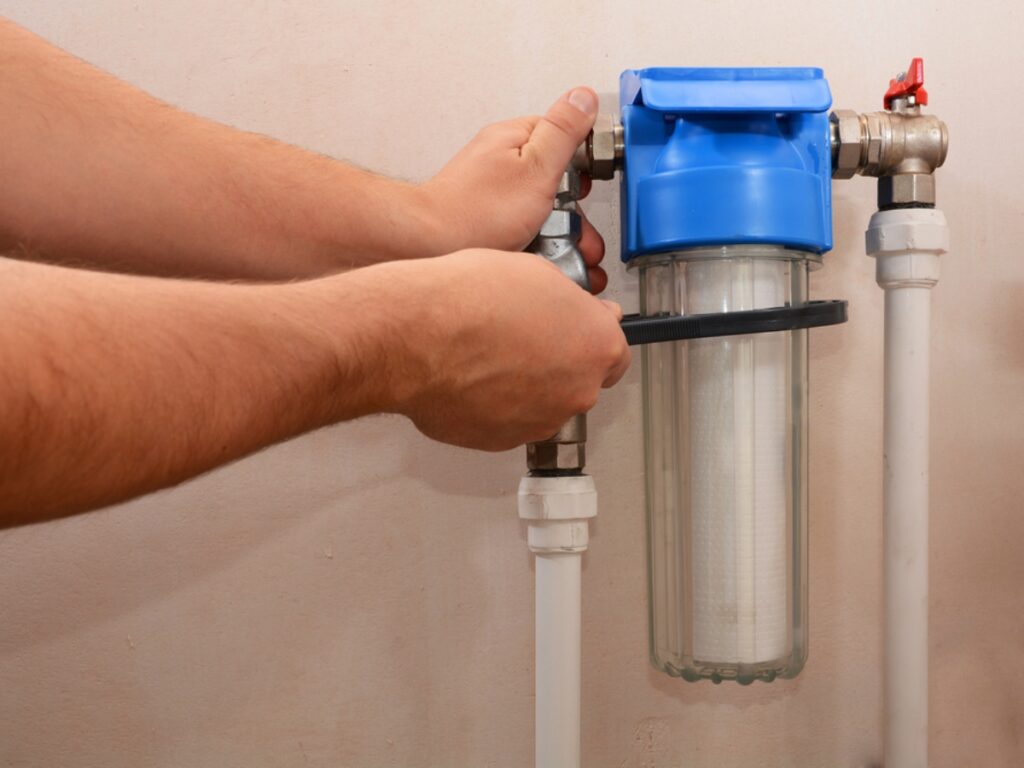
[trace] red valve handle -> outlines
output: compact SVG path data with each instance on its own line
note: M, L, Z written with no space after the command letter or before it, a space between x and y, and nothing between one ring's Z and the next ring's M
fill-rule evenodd
M919 57L914 57L902 80L892 79L884 98L884 108L888 110L894 98L904 98L913 96L917 104L928 105L928 94L924 87L924 70L923 59Z

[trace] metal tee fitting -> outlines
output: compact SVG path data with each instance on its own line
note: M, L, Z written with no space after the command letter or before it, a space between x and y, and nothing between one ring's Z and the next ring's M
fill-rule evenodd
M916 105L901 112L880 112L861 114L848 110L837 110L831 114L833 157L833 179L848 179L856 174L879 177L878 204L881 209L917 204L934 205L936 198L933 172L944 163L948 149L948 131L946 125L934 115L921 113Z
M948 149L948 131L946 125L935 115L920 113L920 107L908 107L904 112L878 112L862 114L849 110L837 110L831 114L833 167L833 179L847 179L856 174L877 177L896 174L930 174L944 163Z
M847 179L857 175L878 177L878 204L880 209L933 206L936 201L934 171L944 163L948 150L948 130L944 122L934 115L921 113L921 105L927 103L926 93L923 89L923 63L917 74L921 81L904 84L905 73L893 81L885 99L888 110L863 114L848 110L836 110L830 115L831 131L833 179ZM898 96L891 96L895 89L900 92Z

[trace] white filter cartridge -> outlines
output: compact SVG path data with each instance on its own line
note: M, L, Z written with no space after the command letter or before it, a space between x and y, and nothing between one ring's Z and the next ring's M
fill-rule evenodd
M643 351L645 419L645 449L652 661L657 668L688 680L737 681L741 683L796 676L807 657L806 526L807 331L785 330L646 345ZM648 316L722 314L800 305L807 301L807 271L815 256L775 246L733 245L684 251L641 261L641 313Z
M787 526L788 508L784 467L787 422L787 338L779 333L706 339L690 342L691 476L693 583L693 655L696 660L755 663L778 659L786 653L788 626L787 597ZM741 265L710 263L691 266L691 312L719 311L723 302L733 311L782 305L784 300L774 275L749 261Z

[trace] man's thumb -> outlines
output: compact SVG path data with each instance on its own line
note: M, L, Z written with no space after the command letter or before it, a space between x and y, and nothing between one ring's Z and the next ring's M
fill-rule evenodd
M598 108L598 97L592 89L585 87L577 87L561 97L537 123L523 151L531 156L544 175L556 181L570 161L577 146L584 141L593 126Z

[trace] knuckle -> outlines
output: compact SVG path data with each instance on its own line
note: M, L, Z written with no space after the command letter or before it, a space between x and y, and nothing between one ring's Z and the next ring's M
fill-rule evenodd
M588 412L596 406L598 399L598 390L594 388L589 388L582 392L578 393L573 402L573 413L583 413Z
M609 368L613 368L619 365L623 360L628 349L624 349L624 344L619 340L615 340L607 347L605 359Z
M615 364L621 359L628 346L619 323L605 311L607 317L606 324L596 351L599 361L609 364Z

